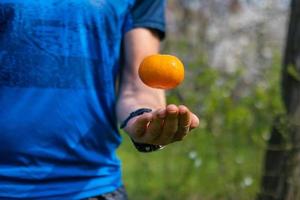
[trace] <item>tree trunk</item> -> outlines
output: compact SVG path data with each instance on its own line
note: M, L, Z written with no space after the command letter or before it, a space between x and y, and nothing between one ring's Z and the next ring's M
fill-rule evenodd
M300 0L292 0L291 7L291 12L285 52L283 63L282 76L282 98L285 111L284 115L280 116L275 120L273 125L270 139L266 150L264 172L262 179L261 191L257 199L260 200L300 200Z

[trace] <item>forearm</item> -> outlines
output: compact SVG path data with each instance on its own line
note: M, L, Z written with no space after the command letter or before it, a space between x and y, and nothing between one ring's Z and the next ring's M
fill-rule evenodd
M145 29L138 29L128 33L125 37L125 42L124 46L125 56L125 64L124 69L122 75L120 88L118 96L117 109L117 114L119 122L122 122L129 114L137 109L142 108L147 108L156 109L165 107L165 95L163 90L155 89L149 87L143 84L139 78L138 73L138 69L139 65L144 58L149 55L159 53L159 39L149 31Z

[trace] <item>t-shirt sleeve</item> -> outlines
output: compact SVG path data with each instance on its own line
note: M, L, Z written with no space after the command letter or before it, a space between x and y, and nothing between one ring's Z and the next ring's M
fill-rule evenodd
M165 17L166 1L164 0L136 0L136 1L131 10L131 28L135 28L140 27L149 28L156 31L162 40L165 36Z

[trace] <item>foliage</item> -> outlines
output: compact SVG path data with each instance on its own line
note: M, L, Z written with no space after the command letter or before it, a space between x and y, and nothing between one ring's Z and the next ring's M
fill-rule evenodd
M201 127L193 131L184 141L170 145L158 152L147 154L137 153L126 135L124 141L118 153L123 163L124 183L132 200L211 200L235 199L240 200L254 199L259 187L264 149L268 138L271 125L274 116L282 111L281 101L279 97L279 92L280 57L278 53L274 54L272 64L268 67L262 68L254 82L248 83L242 66L236 71L230 74L222 72L208 66L205 54L200 52L198 56L189 57L186 46L176 43L176 50L177 54L183 55L187 72L184 83L176 89L168 91L168 103L185 104L201 117ZM171 53L173 46L166 45L165 50Z
M185 81L176 89L168 91L168 103L185 104L200 117L201 127L193 131L184 141L170 145L158 152L147 154L137 153L127 136L124 136L124 142L118 152L123 163L124 183L132 200L247 200L254 199L260 186L260 179L266 143L268 139L273 119L278 113L282 113L280 94L281 49L284 41L284 26L287 13L287 5L282 10L272 2L263 8L253 4L266 1L239 1L233 0L225 1L173 0L169 2L168 23L168 36L163 45L163 52L175 55L184 61L186 68ZM298 75L292 68L288 71L294 75Z

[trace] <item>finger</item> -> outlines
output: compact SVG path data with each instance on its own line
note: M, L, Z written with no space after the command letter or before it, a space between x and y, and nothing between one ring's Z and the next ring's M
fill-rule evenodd
M147 143L152 143L154 142L156 138L158 138L160 134L161 134L165 116L166 116L166 110L164 109L160 109L154 113L153 114L153 118L148 127L145 134L144 133L143 140Z
M188 134L191 123L191 115L189 110L184 106L179 106L179 114L178 129L173 139L175 141L179 141L181 140Z
M178 107L174 105L168 105L166 109L166 117L164 123L162 132L158 138L156 140L157 143L160 144L164 145L170 143L173 139L175 133L176 133L178 126Z
M145 133L148 125L152 119L152 113L144 113L144 114L138 117L135 121L133 125L133 131L132 138L135 139L140 139Z
M198 127L200 123L200 120L199 119L195 114L191 113L191 122L190 129L193 129Z

